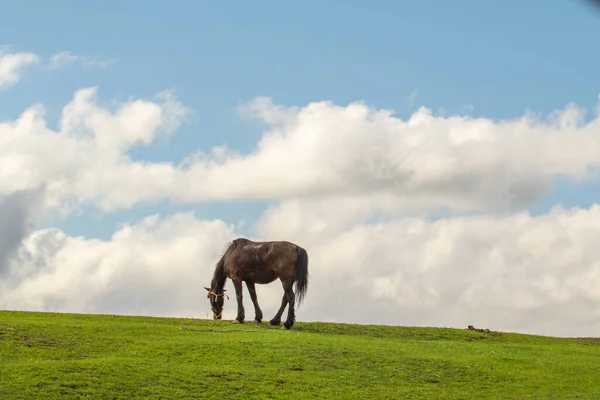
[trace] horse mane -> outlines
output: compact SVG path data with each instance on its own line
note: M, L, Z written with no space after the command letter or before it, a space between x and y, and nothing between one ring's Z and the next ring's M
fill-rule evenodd
M220 258L216 265L211 283L211 288L217 292L217 293L221 292L224 287L225 283L227 276L226 278L224 267L225 261L225 257L228 251L232 248L233 242L230 242L225 245L223 250L222 250Z
M221 258L223 258L225 254L234 243L234 241L230 241L232 242L227 242L222 251L221 252Z

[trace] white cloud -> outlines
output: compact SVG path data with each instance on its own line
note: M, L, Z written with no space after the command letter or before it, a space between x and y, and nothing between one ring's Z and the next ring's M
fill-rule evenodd
M111 60L94 57L82 56L75 55L68 51L63 51L52 55L50 62L50 68L61 68L74 63L79 63L85 67L94 67L105 68L116 62L113 60Z
M113 112L97 105L96 88L78 90L71 102L64 108L60 124L60 130L56 132L47 128L43 108L35 106L25 111L16 121L0 124L0 168L3 178L0 182L0 194L46 185L46 205L50 208L70 209L97 199L100 207L111 209L115 205L127 208L137 200L148 198L157 192L147 193L146 187L150 181L156 180L155 184L150 184L150 190L169 190L167 185L175 182L161 180L161 171L173 169L167 165L135 162L128 158L127 151L136 145L148 145L159 133L172 134L187 115L187 110L169 92L159 95L156 102L141 100L133 100L121 105Z
M254 108L259 116L271 126L254 153L244 156L240 155L220 156L225 160L206 168L204 181L212 188L212 181L222 181L227 175L230 185L220 189L224 197L258 196L265 198L285 198L301 196L362 196L366 194L395 199L399 203L425 204L429 207L447 207L456 211L509 210L529 205L548 189L554 176L563 175L583 179L600 161L600 124L598 118L585 125L578 123L580 110L571 106L554 116L554 121L539 121L528 116L512 121L495 121L454 116L446 118L433 116L429 110L420 107L407 122L396 118L388 111L370 109L359 102L343 108L326 102L310 104L299 110L285 110L262 98ZM212 191L213 196L218 196L218 191Z
M8 271L10 260L19 247L22 241L35 227L34 223L36 210L39 206L36 202L39 202L44 189L40 188L37 190L17 191L5 196L0 196L0 221L2 221L2 226L0 229L0 279L2 279Z
M465 327L469 324L497 330L568 336L597 335L600 325L600 251L596 243L600 237L600 205L587 210L554 210L546 216L534 217L524 214L493 218L489 217L451 218L432 222L422 219L396 219L377 224L357 223L324 219L338 227L341 232L312 230L310 225L291 234L284 228L289 224L303 226L285 211L268 215L263 219L279 222L261 233L264 237L294 240L309 251L311 281L306 301L298 311L299 320L321 320L386 324ZM124 226L107 241L68 237L56 230L37 231L27 239L0 293L0 307L55 311L92 312L197 317L205 318L210 311L202 287L209 284L214 266L226 242L239 235L221 221L200 221L189 214L178 214L165 218L149 217L137 224ZM279 306L282 286L276 283L258 287L259 299L266 318L271 318ZM225 319L235 316L235 299L226 304ZM245 305L248 319L253 318L253 308L246 292Z
M598 335L600 328L600 313L597 306L600 299L600 257L596 243L600 237L600 204L588 209L565 210L556 208L546 215L534 217L524 212L501 217L481 216L446 218L434 221L416 218L388 219L382 222L367 223L356 217L354 205L337 202L306 203L294 201L274 207L266 213L260 223L259 236L297 241L308 248L312 267L313 285L305 314L323 319L350 322L465 327L469 324L497 330L568 336Z
M226 241L231 240L231 228L219 221L200 221L187 214L179 214L163 221L152 215L135 225L125 225L108 241L65 236L61 231L54 229L37 231L27 238L4 284L0 301L2 307L37 310L82 312L135 313L163 315L197 315L200 301L205 294L202 288L215 261Z
M39 60L38 56L32 53L6 53L0 50L0 89L16 83L20 80L24 68L38 62Z
M340 198L360 204L367 198L371 209L393 214L414 213L513 211L528 207L551 188L552 180L559 175L581 180L591 178L600 163L600 119L582 123L582 111L573 105L553 114L545 121L527 115L515 120L496 122L485 118L437 117L422 107L405 122L386 110L372 110L360 102L343 107L326 102L312 103L303 108L288 108L272 104L268 99L257 99L245 111L269 124L269 128L252 153L241 154L224 146L194 154L179 164L134 162L126 154L134 145L149 145L160 132L173 133L186 115L186 109L171 95L166 95L154 102L139 100L123 104L114 113L98 105L95 97L96 89L79 90L63 111L59 133L47 129L42 110L36 107L29 109L16 121L0 125L0 158L5 177L0 186L0 193L48 183L47 193L52 203L91 203L107 210L130 207L137 203L162 199L189 202L254 199L265 200ZM51 155L46 152L49 147L56 149Z

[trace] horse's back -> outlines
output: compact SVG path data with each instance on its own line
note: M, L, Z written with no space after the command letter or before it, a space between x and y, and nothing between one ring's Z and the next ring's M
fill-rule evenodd
M246 247L257 248L261 248L266 247L272 249L284 249L295 250L300 247L294 243L287 241L253 241L246 238L241 237L236 239L232 243L233 247L237 249L241 249Z
M289 241L254 241L244 238L238 238L233 241L233 257L238 265L258 264L254 268L265 268L273 268L278 269L283 267L290 263L295 264L298 253L299 246Z

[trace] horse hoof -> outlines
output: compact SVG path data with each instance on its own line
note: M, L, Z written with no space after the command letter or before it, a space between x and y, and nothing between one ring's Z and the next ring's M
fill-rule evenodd
M260 319L255 319L254 322L258 324L259 324L263 321Z
M237 324L242 324L243 322L244 321L240 321L236 319L235 318L232 322L232 323Z
M280 321L272 320L270 321L270 325L275 326L281 325L280 324L281 322Z
M291 325L286 322L285 324L284 322L283 328L287 330L291 329Z

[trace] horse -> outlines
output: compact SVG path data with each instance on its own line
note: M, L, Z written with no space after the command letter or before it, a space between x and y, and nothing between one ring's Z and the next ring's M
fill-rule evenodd
M227 278L231 279L236 292L237 304L237 316L233 323L244 323L245 315L242 296L242 282L245 282L255 309L255 322L260 323L263 317L256 295L255 284L268 284L278 279L282 282L284 293L280 308L274 317L269 321L272 326L279 326L284 309L289 305L287 318L282 329L290 329L295 323L295 304L301 305L307 290L309 277L308 268L308 256L306 250L296 244L286 241L273 241L257 242L244 238L238 238L229 243L215 268L210 288L204 287L208 292L213 319L221 320L225 297L229 298L225 293L224 287ZM295 294L292 289L295 283Z

